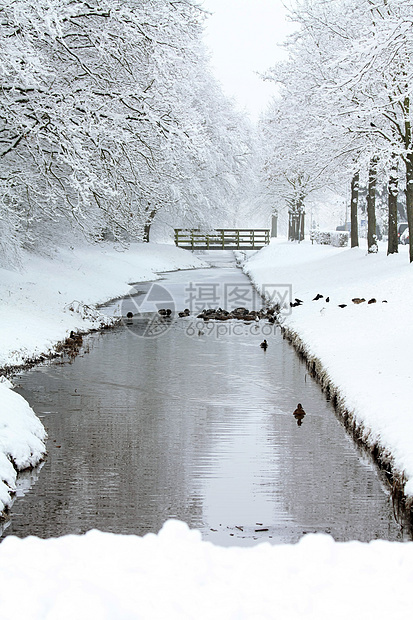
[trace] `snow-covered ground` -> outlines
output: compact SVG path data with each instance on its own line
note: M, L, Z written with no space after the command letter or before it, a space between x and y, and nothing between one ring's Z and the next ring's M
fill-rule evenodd
M37 465L44 456L46 451L45 445L46 433L42 424L28 404L21 396L12 391L12 384L6 378L0 378L0 517L4 507L10 504L12 495L16 489L16 482L17 472Z
M12 620L114 619L205 618L221 619L307 618L312 619L385 618L409 614L411 606L410 588L413 578L413 543L390 543L386 541L337 543L327 535L305 535L297 546L261 544L253 548L222 548L201 540L200 535L179 522L169 521L158 535L124 536L93 531L83 535L44 540L32 537L22 540L9 536L0 544L0 616ZM413 330L408 319L413 301L412 272L405 247L398 256L386 257L385 247L376 255L367 256L365 249L344 249L274 240L270 246L249 257L244 267L256 283L272 287L292 285L293 296L304 301L283 316L285 326L302 339L309 355L319 359L346 406L365 430L365 440L382 445L394 458L394 466L407 477L406 491L413 494L413 456L412 379L409 351L413 343ZM72 329L86 329L99 323L99 317L82 319L85 304L90 306L128 292L130 283L154 278L154 272L203 265L196 257L173 246L138 245L125 252L88 248L58 254L53 261L37 258L28 261L22 273L2 271L0 323L2 347L0 365L12 365L52 349L54 343L65 338ZM27 405L5 382L0 385L0 478L6 482L0 491L0 501L7 505L16 470L40 459L44 448L44 430ZM352 298L363 298L367 301L354 305ZM317 293L324 296L313 302Z

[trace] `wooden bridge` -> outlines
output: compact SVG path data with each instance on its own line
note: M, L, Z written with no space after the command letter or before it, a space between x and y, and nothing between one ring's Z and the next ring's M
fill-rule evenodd
M210 233L204 233L198 230L193 230L175 229L175 242L176 246L186 249L193 250L256 250L260 249L269 243L270 237L270 229L217 229Z

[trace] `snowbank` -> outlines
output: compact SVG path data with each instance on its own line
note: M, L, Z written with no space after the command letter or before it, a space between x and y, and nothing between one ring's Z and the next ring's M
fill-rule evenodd
M205 266L202 262L190 253L171 245L145 244L134 244L128 250L120 251L110 246L103 247L89 246L58 252L51 258L27 255L21 271L0 270L0 368L22 364L26 361L52 352L55 344L68 336L71 330L85 331L109 322L109 318L97 311L95 305L125 294L130 290L130 283L158 279L157 272ZM0 385L0 514L11 503L11 496L15 490L16 472L34 466L43 458L45 451L44 441L46 436L43 426L24 399L12 391L10 382L4 380Z
M293 299L299 298L303 303L284 312L282 320L291 335L305 350L307 357L320 361L325 373L325 378L334 386L339 398L353 418L366 443L372 447L378 446L384 456L390 460L394 470L404 474L406 481L405 493L413 496L413 420L411 404L413 400L413 374L410 355L413 345L413 327L409 320L413 303L413 266L409 264L406 246L400 246L400 255L387 256L385 247L377 254L367 254L363 248L342 248L274 240L270 245L249 258L243 268L259 288L262 284L292 283ZM353 303L353 298L364 298L365 302ZM317 301L312 301L317 294L324 295ZM368 304L373 298L377 302Z
M117 535L92 531L83 536L70 536L46 540L30 537L22 540L9 535L0 546L0 606L2 617L12 620L61 620L66 619L87 620L162 619L176 620L193 619L223 620L238 619L330 620L372 618L379 620L395 616L408 617L411 612L410 588L413 578L413 543L390 543L386 541L337 543L328 535L314 534L304 536L298 544L271 546L268 542L252 548L222 548L201 540L200 534L179 521L168 521L158 535L150 534L143 537Z
M45 445L46 433L42 424L24 398L12 391L12 384L4 378L0 382L0 516L5 507L10 506L16 487L16 480L17 472L37 465L45 455Z

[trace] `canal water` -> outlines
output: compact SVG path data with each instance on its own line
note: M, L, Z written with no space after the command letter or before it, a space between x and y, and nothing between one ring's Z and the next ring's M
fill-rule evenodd
M275 326L263 321L248 323L237 321L205 323L195 316L202 305L229 307L261 304L243 273L233 265L232 254L215 252L205 256L212 264L217 261L220 267L164 274L159 282L134 285L127 299L107 305L105 313L135 314L115 329L86 337L78 356L40 365L15 377L19 392L27 399L48 430L48 457L41 467L19 477L19 490L3 535L51 537L97 529L111 532L142 535L159 530L167 518L176 518L201 531L204 539L223 545L249 545L264 541L290 544L309 532L326 532L338 540L403 540L411 537L395 523L388 489L370 459L356 447L306 367ZM156 311L160 306L181 312L187 306L192 316L163 318ZM305 414L293 416L299 402ZM263 337L270 343L266 351L260 347Z

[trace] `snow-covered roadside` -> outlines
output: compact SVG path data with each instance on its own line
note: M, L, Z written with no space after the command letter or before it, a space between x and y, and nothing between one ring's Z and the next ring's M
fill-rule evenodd
M152 244L135 244L123 252L110 246L105 247L86 246L71 250L59 251L51 258L27 255L21 271L0 270L0 368L24 364L28 360L51 353L56 343L65 339L71 330L84 331L101 326L110 320L96 311L95 305L125 294L130 290L130 283L158 279L157 272L206 266L197 257L172 245ZM0 514L11 502L15 487L17 471L34 466L44 457L46 433L42 425L24 399L12 391L10 382L4 379L0 384Z
M413 326L409 320L413 303L413 266L409 264L406 246L400 246L400 255L387 256L384 246L376 255L367 255L365 248L334 248L329 246L313 245L309 242L297 244L278 239L262 250L249 257L243 267L258 288L264 285L291 284L293 300L297 298L304 302L282 314L282 321L294 341L304 348L307 358L320 361L327 380L332 385L341 405L350 413L367 445L380 448L381 454L390 461L394 471L404 475L406 482L404 489L406 495L413 496L413 374L410 355L413 345ZM353 303L352 298L365 298L363 303ZM312 301L317 294L324 295L318 301ZM367 303L374 298L376 303Z

